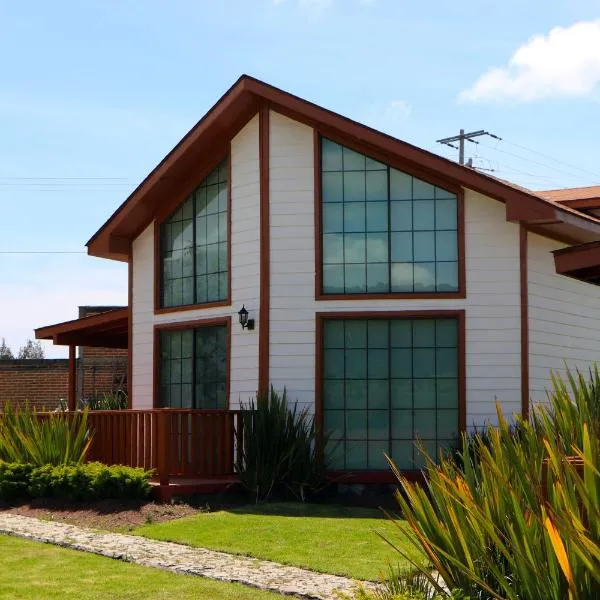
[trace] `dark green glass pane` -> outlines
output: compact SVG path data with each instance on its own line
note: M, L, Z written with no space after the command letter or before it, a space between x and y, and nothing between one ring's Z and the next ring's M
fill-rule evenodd
M434 206L435 202L432 200L419 200L413 202L413 230L429 230L431 231L435 229L435 215Z
M349 264L344 267L345 287L345 293L366 293L366 266L363 264Z
M366 158L366 170L369 171L387 170L387 166L384 164L371 158L367 157Z
M161 248L163 255L168 252L172 251L172 240L171 231L172 225L168 222L164 222L161 227Z
M172 252L171 256L169 272L170 271L171 278L176 279L183 277L183 250L177 250Z
M392 458L395 464L398 469L410 470L414 468L413 454L414 450L414 443L410 440L404 440L400 441L392 441Z
M345 375L346 379L365 379L367 376L367 351L362 349L347 349L345 352Z
M399 379L412 377L412 351L409 349L391 349L391 377Z
M383 379L389 377L388 362L388 351L380 349L368 349L368 375L369 379Z
M169 407L172 408L182 408L181 399L181 385L176 384L170 386L170 390Z
M369 440L385 440L389 439L390 415L389 411L385 410L368 410L367 419L368 417L368 434Z
M435 260L435 243L434 232L414 232L414 262L427 262Z
M425 457L428 456L437 461L436 449L437 445L435 441L424 439L422 437L420 443L415 446L414 455L414 461L415 469L422 469L426 466L427 462Z
M374 263L388 263L388 233L368 233L366 237L367 262Z
M457 321L454 319L436 319L436 347L457 347Z
M227 242L228 232L227 230L228 226L228 221L226 213L220 213L219 216L218 236L219 242Z
M338 144L328 139L322 138L322 171L342 171L343 167L342 162L342 147Z
M182 304L187 305L194 303L194 279L191 277L187 277L182 280Z
M344 203L344 233L361 232L365 232L366 227L365 202L354 202L352 203Z
M183 250L192 248L194 244L193 237L193 223L191 219L190 220L182 221L182 246Z
M352 170L365 170L365 156L354 151L348 148L344 147L343 150L343 167L345 171Z
M413 379L413 390L414 408L436 408L436 380L432 378L427 379Z
M218 178L219 180L218 173L218 167L211 171L211 172L206 179L205 183L210 186L211 185L218 183Z
M182 220L189 220L193 219L194 214L193 213L193 194L188 197L188 198L184 203L181 208L181 212Z
M324 375L325 379L344 379L344 350L326 350L324 353Z
M458 291L458 266L457 262L438 262L436 266L437 284L437 291L446 292Z
M378 408L383 409L388 409L390 400L389 395L389 383L387 379L383 380L368 380L368 405L370 409L374 409Z
M227 213L228 207L227 197L228 193L227 183L221 183L219 186L219 195L218 210L223 213Z
M435 258L439 261L457 261L457 233L454 231L437 231L435 235L436 240L435 245L436 254ZM429 258L422 260L430 260Z
M219 268L219 244L211 244L206 247L207 265L207 273L214 273L218 272Z
M432 319L415 319L413 323L413 343L414 347L419 347L434 348L436 345L436 322Z
M323 204L323 229L324 233L342 233L344 224L343 217L343 203L332 203Z
M409 440L413 438L413 425L412 410L392 410L392 439L402 439Z
M414 292L432 292L436 290L436 274L435 263L415 263L414 268Z
M368 468L368 463L367 459L368 453L368 447L367 442L350 442L346 444L346 469L362 470Z
M368 320L368 348L374 348L387 349L389 346L389 320Z
M347 379L345 383L345 409L363 409L367 407L367 380L353 380Z
M194 249L190 248L183 251L181 255L182 257L182 270L181 275L184 277L189 277L193 276L194 254Z
M173 245L173 250L182 250L183 246L183 235L182 237L183 223L180 221L172 223L171 228L172 241Z
M228 268L227 251L228 250L226 242L221 242L218 247L218 270L223 272L224 271L226 272Z
M227 402L226 383L218 383L216 387L217 388L216 393L216 408L222 410L227 408Z
M344 382L341 380L325 380L323 390L323 404L325 409L344 409Z
M399 201L397 202L391 202L390 208L391 212L391 231L412 231L413 215L412 201Z
M193 355L193 330L185 330L181 332L181 358L191 358Z
M391 233L391 260L394 262L411 262L413 259L413 234L410 232L403 232L399 233Z
M388 263L383 264L367 264L367 291L370 293L385 293L389 292L389 272Z
M413 321L406 319L397 319L390 322L391 338L391 346L395 348L412 348L412 331Z
M346 410L346 439L351 440L362 440L367 439L367 410Z
M181 386L181 407L187 409L193 408L193 399L192 386L191 382L184 382Z
M343 265L323 265L323 292L333 294L344 294L344 270Z
M458 380L454 378L441 378L437 380L437 404L438 408L458 408Z
M183 290L183 283L182 279L175 279L172 283L172 295L173 305L175 306L184 305Z
M212 302L216 301L220 299L219 294L219 279L218 274L208 274L207 277L207 298L208 302Z
M329 320L324 322L324 329L323 333L324 337L324 348L344 348L344 321L340 320Z
M368 445L368 470L389 470L389 465L386 458L386 454L390 455L389 445L387 441L373 441L369 440Z
M436 415L437 419L437 437L441 439L446 439L450 440L459 438L458 410L438 410Z
M219 185L211 185L206 188L206 205L205 214L210 215L215 214L219 212Z
M328 470L341 470L345 469L345 443L338 440L334 440L330 438L327 443L325 451L325 465Z
M391 266L391 292L412 292L414 287L413 280L413 265L410 263L393 263Z
M170 386L160 386L159 401L159 406L165 408L170 407Z
M413 377L418 378L430 378L436 376L436 362L435 355L436 353L435 349L429 349L415 348L413 351L413 357L414 361L413 368Z
M366 204L366 215L367 231L372 232L388 232L388 202L371 202Z
M344 245L343 234L324 234L323 239L323 264L332 264L330 263L338 264L344 262Z
M439 187L435 187L435 195L436 199L456 199L456 194L454 193Z
M195 217L201 217L206 216L208 199L207 201L207 190L205 186L197 189L194 194L195 196Z
M457 350L454 348L438 348L436 354L436 361L437 377L456 377L458 369L457 358Z
M436 200L435 206L436 218L436 229L441 230L455 230L457 227L457 204L456 197L452 199Z
M323 425L325 434L330 436L332 439L337 440L344 438L344 434L345 414L343 410L325 410L324 413L324 425Z
M172 293L172 282L165 280L163 284L163 305L166 307L173 306Z
M387 171L371 171L366 173L366 197L367 201L387 201L388 197L387 180Z
M345 348L350 349L363 349L367 348L367 321L360 319L351 319L345 321Z
M407 174L392 168L390 170L390 200L412 200L412 177Z
M364 263L366 260L366 241L364 233L352 233L350 234L344 234L344 259L347 264L358 263ZM348 281L346 283L348 286Z
M435 439L436 435L436 410L414 410L413 414L415 435L416 439L429 440Z
M181 383L182 379L182 359L171 360L171 367L170 365L171 373L171 384L177 383L177 384Z
M218 167L218 178L219 182L224 182L226 183L228 179L228 160L227 158L221 162Z
M196 220L196 245L199 246L205 245L207 241L207 217L198 217Z
M208 291L207 286L207 279L206 275L200 275L196 277L196 303L203 303L207 302L207 295Z
M344 172L344 202L365 202L365 172Z
M342 202L344 197L343 192L343 174L340 172L330 172L328 173L322 173L322 198L323 202Z
M219 242L219 215L208 215L207 218L207 238L206 240L207 244L211 244Z
M426 182L416 178L413 178L413 199L417 200L422 199L433 199L435 196L434 190L434 186Z
M228 275L227 271L219 273L219 289L220 299L225 300L228 296L228 290L229 286Z

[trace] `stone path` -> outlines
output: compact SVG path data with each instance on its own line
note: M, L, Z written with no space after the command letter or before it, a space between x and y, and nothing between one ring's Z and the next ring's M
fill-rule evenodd
M336 591L350 593L356 588L357 582L344 577L329 575L267 561L173 543L152 540L137 536L111 533L104 533L59 522L44 521L34 518L3 512L0 516L0 532L33 540L71 548L142 565L169 570L179 573L200 576L230 582L236 582L279 593L305 598L324 600L339 600ZM374 583L361 582L365 587L374 588Z

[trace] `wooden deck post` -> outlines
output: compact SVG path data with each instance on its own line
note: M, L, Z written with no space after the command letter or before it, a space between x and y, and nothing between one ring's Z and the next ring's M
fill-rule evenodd
M169 416L166 410L159 410L157 413L157 468L160 486L167 486L169 483L169 474L168 470L169 460L168 454L169 450L168 421Z
M76 354L76 345L70 345L69 348L68 377L68 399L67 406L69 411L75 411L77 408L77 377Z

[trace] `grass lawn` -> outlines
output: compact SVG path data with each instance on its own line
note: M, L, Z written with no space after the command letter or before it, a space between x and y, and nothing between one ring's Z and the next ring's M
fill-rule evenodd
M388 564L408 566L374 531L380 532L408 551L418 560L421 556L405 537L401 536L396 527L386 519L379 510L312 504L272 503L204 514L140 527L133 532L148 537L271 560L323 572L338 574L356 578L376 580L387 573Z
M180 575L72 550L7 536L0 535L0 598L21 599L47 599L76 600L161 599L260 600L275 600L283 596L249 588L236 584L223 583L192 576Z

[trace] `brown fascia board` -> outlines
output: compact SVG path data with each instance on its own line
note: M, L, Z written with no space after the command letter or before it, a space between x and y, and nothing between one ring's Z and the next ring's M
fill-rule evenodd
M565 275L584 269L598 267L600 264L600 241L596 241L557 250L553 252L555 264L556 272Z
M36 339L53 339L56 335L85 330L91 332L103 331L123 323L127 323L129 316L128 308L120 308L98 314L52 325L42 327L34 330Z
M172 191L173 185L190 170L190 164L202 157L202 149L207 150L220 141L224 146L257 111L261 104L266 103L274 110L313 127L323 134L330 135L394 163L401 163L417 174L432 173L451 183L470 189L505 203L507 207L507 220L531 225L562 222L565 216L572 215L571 223L586 224L600 235L600 220L501 181L395 138L246 75L242 75L238 80L157 166L91 239L87 242L88 254L127 261L129 241L141 232L152 220L161 195L160 183L168 182L162 191L163 195Z

